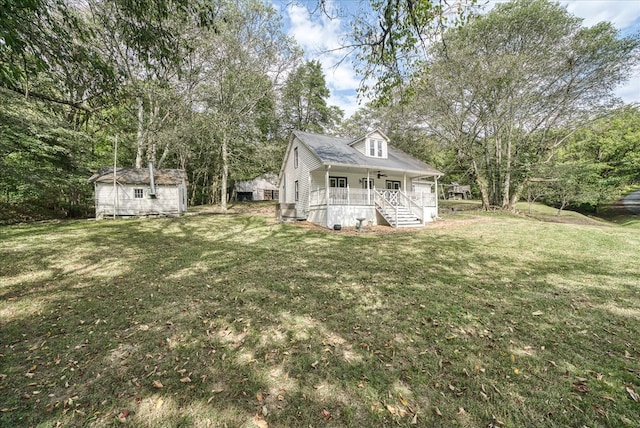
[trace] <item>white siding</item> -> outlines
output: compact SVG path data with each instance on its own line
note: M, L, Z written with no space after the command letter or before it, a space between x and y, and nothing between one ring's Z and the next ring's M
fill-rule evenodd
M339 224L345 227L355 227L357 223L357 218L363 218L367 219L363 223L364 227L370 223L373 225L377 225L377 217L375 208L372 206L329 206L328 220L327 225L332 228L334 224Z
M96 216L97 218L114 214L114 204L116 204L116 210L115 214L118 216L132 216L156 214L179 214L186 211L186 190L183 185L178 186L156 185L156 198L149 198L149 187L144 185L117 185L117 203L114 199L114 188L112 184L102 183L96 183L95 192ZM134 198L134 189L143 189L143 198Z
M308 217L309 209L310 175L311 171L320 168L322 165L318 158L303 144L296 138L295 138L289 148L289 152L286 158L286 163L284 167L282 181L280 184L280 202L287 203L296 203L297 217L304 218ZM295 169L294 160L294 149L298 148L298 167ZM298 202L295 201L295 181L298 181Z
M367 140L366 139L362 139L364 140L359 141L352 146L353 148L357 150L361 153L366 154L367 144L366 145Z
M413 191L418 192L422 192L431 193L432 191L432 187L433 183L420 180L413 180L412 183Z
M362 153L371 158L370 148L373 143L374 147L375 158L376 157L387 159L388 157L388 144L386 138L381 134L377 132L373 132L367 136L367 138L353 146ZM378 157L378 142L382 142L382 155Z
M263 176L254 178L253 180L240 181L236 182L235 187L236 192L252 192L252 200L256 201L260 201L264 200L264 190L278 190L278 187L275 185L268 179ZM271 179L275 181L275 178Z

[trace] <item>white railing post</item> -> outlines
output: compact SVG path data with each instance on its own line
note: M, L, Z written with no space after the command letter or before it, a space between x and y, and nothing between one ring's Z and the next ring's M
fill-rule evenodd
M397 228L398 225L398 208L399 204L396 204L395 207L395 224Z

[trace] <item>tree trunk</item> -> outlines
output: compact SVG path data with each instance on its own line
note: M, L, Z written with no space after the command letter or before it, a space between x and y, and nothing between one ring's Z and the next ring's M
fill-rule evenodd
M519 184L518 184L511 194L509 201L508 208L510 211L515 212L516 210L516 204L520 198L521 193L524 189L525 183L523 182Z
M142 160L144 152L144 105L143 100L141 95L138 95L137 98L138 105L137 124L137 149L135 165L136 168L142 168Z
M507 208L512 212L515 208L515 204L512 205L510 201L511 172L512 155L511 151L512 149L511 138L507 138L506 156L505 175L504 173L502 196L502 209Z
M221 194L220 207L223 212L227 210L227 190L228 168L228 154L227 139L223 135L221 150L222 169L221 180Z
M472 166L475 176L475 180L479 187L481 195L482 205L482 210L488 210L490 206L489 192L487 180L485 176L481 175L478 169L477 164L473 159L472 162Z

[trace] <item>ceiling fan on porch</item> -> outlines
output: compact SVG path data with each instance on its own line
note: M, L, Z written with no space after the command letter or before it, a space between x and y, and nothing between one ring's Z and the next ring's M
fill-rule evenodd
M380 171L378 171L377 174L377 178L380 179L382 177L387 177L387 174L385 174Z

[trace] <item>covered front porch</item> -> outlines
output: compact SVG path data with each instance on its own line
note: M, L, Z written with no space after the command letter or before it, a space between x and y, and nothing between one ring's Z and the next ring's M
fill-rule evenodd
M424 191L405 192L401 190L385 189L369 189L333 188L318 188L311 191L308 220L318 224L323 224L332 227L336 224L351 226L361 221L366 225L388 224L394 227L420 227L436 218L438 210L437 194Z

